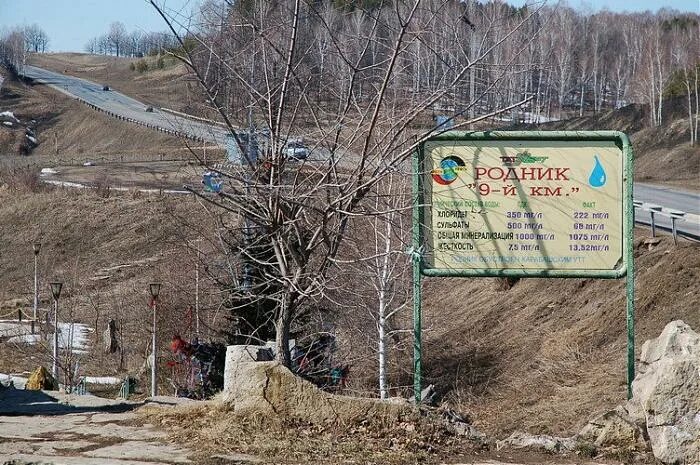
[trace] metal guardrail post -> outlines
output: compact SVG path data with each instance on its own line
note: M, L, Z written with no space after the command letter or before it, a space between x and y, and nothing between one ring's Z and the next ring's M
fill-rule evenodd
M672 234L675 246L676 244L677 246L677 235L676 220L681 219L685 216L686 213L682 211L676 210L669 210L669 214L671 219L672 225Z
M662 211L662 207L658 205L650 204L648 204L647 207L649 210L651 221L652 237L655 237L656 230L655 217L655 213L661 212Z

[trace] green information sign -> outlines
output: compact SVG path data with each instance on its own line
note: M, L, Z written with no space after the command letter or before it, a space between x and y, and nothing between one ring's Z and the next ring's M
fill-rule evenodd
M628 376L630 384L634 375L632 230L633 226L632 177L632 149L626 134L612 131L595 132L448 132L432 137L421 144L414 160L414 297L416 391L420 392L420 276L582 277L619 278L628 275Z

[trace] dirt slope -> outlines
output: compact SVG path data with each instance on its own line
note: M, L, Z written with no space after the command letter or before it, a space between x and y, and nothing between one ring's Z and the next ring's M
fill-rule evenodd
M515 129L526 130L536 129L547 130L618 130L629 134L634 149L635 161L635 180L652 183L667 184L700 191L700 145L690 146L689 125L684 101L681 99L664 102L665 113L662 127L650 127L648 105L632 104L618 110L611 110L592 115L536 125L520 125Z
M173 333L179 332L186 337L191 337L192 325L185 317L186 307L194 302L194 270L196 258L186 245L196 232L183 229L180 218L185 216L204 225L207 221L192 198L149 196L127 193L105 197L94 191L40 187L39 191L11 190L0 181L0 270L0 315L11 315L19 309L31 315L33 262L32 243L39 240L42 245L39 257L40 289L40 317L52 306L48 283L55 280L64 282L60 303L60 320L84 323L99 330L90 336L90 344L94 349L91 355L81 360L82 373L103 376L120 375L126 372L133 376L141 371L150 338L151 310L148 306L148 282L163 283L159 313L159 335L164 350ZM38 350L0 344L0 373L31 371L41 362L47 367L50 344L44 344ZM102 335L109 319L117 320L125 351L123 364L118 354L103 354ZM206 283L201 282L203 316L211 301ZM205 340L212 332L208 330L210 320L208 316L202 320L202 335ZM162 377L171 374L163 368Z
M563 279L522 279L510 290L499 292L494 279L428 279L425 288L426 362L427 380L442 389L448 399L470 412L479 426L493 433L504 434L516 429L559 434L571 434L596 413L612 407L625 398L626 355L625 280ZM644 340L657 336L669 320L682 319L695 328L700 328L700 245L687 243L675 246L668 236L650 250L644 243L649 231L637 230L635 254L638 270L636 277L637 355Z

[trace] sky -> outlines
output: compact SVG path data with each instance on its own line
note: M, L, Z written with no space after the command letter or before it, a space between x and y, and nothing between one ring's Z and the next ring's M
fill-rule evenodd
M36 22L50 37L49 51L82 51L89 40L107 32L110 24L116 21L124 23L128 31L138 29L144 32L166 30L165 25L152 6L145 0L0 0L0 29L29 25ZM594 11L606 8L612 11L655 11L663 7L669 7L682 11L700 13L700 0L569 0L569 4L576 8L587 6ZM164 4L169 11L186 18L200 0L157 0L157 4ZM508 0L512 4L517 6L539 0ZM547 4L557 4L556 0L548 0Z
M117 21L123 22L129 32L138 29L144 32L165 31L167 27L154 8L145 0L0 0L0 29L29 25L36 23L46 32L50 40L49 51L84 51L85 46L89 40L107 32L111 23ZM156 0L156 4L163 5L172 13L188 17L194 6L201 2L197 0Z

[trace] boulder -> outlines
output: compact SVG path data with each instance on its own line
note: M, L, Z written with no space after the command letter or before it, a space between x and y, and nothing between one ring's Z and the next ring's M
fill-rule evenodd
M227 408L235 414L248 415L278 416L288 419L294 419L317 424L339 423L344 424L362 421L376 421L392 424L417 417L418 413L412 406L373 399L357 398L331 394L323 391L311 383L297 376L277 361L259 362L254 361L250 350L233 349L228 351L225 372L224 389L221 399Z
M655 457L663 463L700 463L700 336L682 321L673 321L666 326L660 336L646 342L643 346L640 361L640 373L633 382L633 402L637 404L644 413L649 440Z
M579 440L592 443L597 446L642 450L650 447L656 459L665 464L700 464L700 336L682 321L673 321L667 325L657 338L646 341L642 348L638 372L632 386L633 398L626 403L598 417L587 424L578 436Z
M621 449L632 449L642 451L647 450L648 446L645 436L645 426L644 417L635 416L638 410L635 406L628 402L609 411L590 421L577 436L577 441L591 444L598 448L608 448L615 447Z

